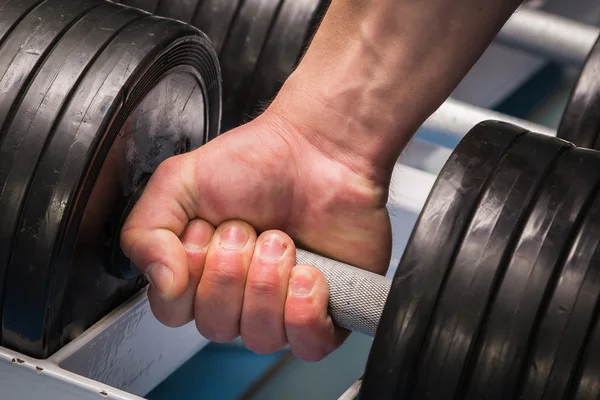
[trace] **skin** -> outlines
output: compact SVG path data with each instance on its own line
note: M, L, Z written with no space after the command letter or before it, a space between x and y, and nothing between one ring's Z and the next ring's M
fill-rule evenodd
M328 287L322 274L311 265L295 265L296 246L384 275L389 265L392 245L390 220L386 208L389 185L394 164L420 125L451 93L522 1L510 0L334 0L303 59L268 108L253 121L224 134L193 152L168 159L158 168L122 230L121 243L126 255L143 270L151 283L148 295L153 313L162 324L175 327L194 320L201 335L220 344L241 337L248 349L260 354L271 353L288 344L296 357L309 361L319 361L340 346L350 333L335 327L327 313Z

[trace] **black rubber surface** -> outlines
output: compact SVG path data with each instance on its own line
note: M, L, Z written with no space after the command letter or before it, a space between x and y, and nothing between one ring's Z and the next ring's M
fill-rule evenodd
M243 0L200 0L200 3L192 20L191 23L207 34L218 54L220 54L233 20Z
M190 23L195 15L196 9L203 0L161 0L156 8L155 14L165 17L172 18L188 23ZM225 3L231 0L226 0Z
M144 16L139 12L99 1L100 6L93 9L68 30L47 59L25 95L9 129L9 133L21 135L20 145L15 151L15 167L12 171L15 181L13 191L7 199L12 202L7 209L21 209L28 191L30 191L16 235L9 268L25 268L35 260L27 259L33 255L33 249L41 247L37 242L49 239L43 235L55 233L50 231L39 231L47 225L42 220L32 227L27 223L31 217L31 207L45 218L52 214L53 207L37 201L31 204L37 192L52 189L51 180L41 180L33 178L38 161L49 139L55 132L55 121L68 103L79 81L104 47L116 32L132 20ZM27 319L44 318L44 310L31 308ZM51 247L37 257L45 257L41 264L50 263ZM11 287L14 276L9 275L5 287ZM49 174L57 174L57 165L50 170L43 171ZM24 169L22 165L28 159L28 164ZM19 156L26 152L28 156ZM48 247L53 244L51 239Z
M524 135L527 131L509 124L488 121L479 124L470 131L457 146L441 171L415 225L393 280L391 289L372 345L360 394L360 399L403 399L413 383L417 364L420 358L420 351L427 333L430 319L438 294L446 279L448 267L463 236L475 207L495 167L519 136Z
M596 194L594 201L585 217L568 255L549 302L544 316L533 340L534 345L526 362L527 369L517 397L524 399L565 399L577 369L585 342L593 325L593 320L597 313L597 304L600 298L600 223L600 195ZM594 358L600 358L600 353L595 353Z
M62 100L65 104L58 114L44 114L48 121L53 120L51 132L28 193L6 282L2 325L4 344L34 357L45 357L54 352L74 335L94 322L144 284L142 278L131 282L116 279L105 273L108 237L108 227L113 218L111 207L143 173L151 172L165 157L187 151L216 136L219 131L220 101L220 74L216 55L205 36L190 26L178 22L140 14L141 19L130 18L137 11L114 5L125 10L120 14L121 22L104 20L106 31L100 27L88 36L88 50L99 55L88 62L84 77L76 82L76 87L51 100L57 104ZM164 99L173 107L151 107L138 115L154 116L167 123L151 126L164 132L162 136L149 129L149 125L136 126L134 121L127 121L133 109L155 85L175 73L184 73L195 78L196 86L186 88L190 91L200 91L202 100L188 104L203 118L202 125L189 127L195 137L174 136L169 123L182 111L177 108L178 101L187 104L184 91L176 102L167 96L178 96L171 90ZM88 57L80 47L79 53L74 52L69 62L78 57L84 60ZM65 84L73 77L63 76Z
M248 116L253 116L263 108L266 102L271 101L279 91L283 83L297 65L299 55L303 53L312 23L320 9L320 0L282 0L282 4L279 12L262 50L256 67L244 112Z
M161 0L121 0L116 2L140 9L147 12L154 14ZM174 1L172 0L163 0L166 1Z
M477 342L472 364L467 367L468 377L465 399L512 399L520 377L529 366L525 363L531 340L539 326L539 321L546 311L550 296L560 274L567 254L573 241L580 219L584 215L600 180L600 153L586 149L576 148L565 152L545 181L518 241L492 306L485 318L484 326Z
M417 380L413 394L414 398L443 399L454 398L489 302L497 283L501 278L514 245L521 232L531 204L540 185L550 170L553 163L571 144L541 135L529 134L518 139L498 165L478 204L457 251L444 287L440 295L430 328L430 332L421 354Z
M251 90L252 80L257 62L273 21L278 11L281 0L244 0L241 5L231 26L220 55L223 78L223 130L227 131L241 124L246 118L245 112L246 102Z
M0 45L2 45L7 36L21 20L27 16L28 11L36 7L40 3L44 0L3 0L0 4L0 13L1 17L0 30Z
M0 48L0 85L3 89L0 102L0 221L0 283L3 283L17 226L21 213L23 200L45 142L43 137L37 136L46 126L32 125L31 114L37 107L32 102L32 97L40 97L47 91L57 71L61 66L75 38L67 36L62 43L67 42L66 46L59 45L57 57L49 57L49 54L73 24L78 22L87 11L102 4L102 0L85 0L67 5L64 0L47 0L26 15L7 37ZM0 22L3 16L0 11Z
M589 55L577 81L571 93L569 101L566 107L557 132L557 136L573 143L578 146L600 150L600 81L598 71L600 71L600 37Z
M574 400L596 400L600 398L600 322L598 304L596 304L596 311L595 311L593 328L586 341L586 345L581 354L581 359L579 367L571 388L571 392L568 398ZM597 269L598 264L595 264Z

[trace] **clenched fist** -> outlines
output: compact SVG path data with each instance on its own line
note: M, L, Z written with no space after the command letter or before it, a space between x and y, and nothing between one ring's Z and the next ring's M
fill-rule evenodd
M159 321L169 326L180 326L194 319L199 333L211 341L226 342L240 336L249 349L260 354L273 352L288 344L296 356L305 360L320 360L339 346L349 333L333 326L327 312L328 287L323 275L313 265L295 265L295 244L327 256L381 273L387 270L391 248L391 231L386 205L388 187L376 183L313 144L307 137L310 128L303 129L281 117L278 111L268 111L252 122L226 133L193 152L171 158L163 163L154 174L123 228L121 245L125 253L146 275L152 284L148 294L153 312Z

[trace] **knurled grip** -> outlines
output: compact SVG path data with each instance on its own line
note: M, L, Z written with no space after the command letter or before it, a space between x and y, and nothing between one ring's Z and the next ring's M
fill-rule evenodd
M391 280L381 275L324 257L298 248L296 254L296 263L313 265L323 273L328 283L329 291L329 313L335 325L355 332L359 332L369 336L374 337L391 285Z

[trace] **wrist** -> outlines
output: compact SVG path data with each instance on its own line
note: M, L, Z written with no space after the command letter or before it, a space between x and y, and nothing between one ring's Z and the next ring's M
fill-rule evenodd
M419 2L400 0L333 0L331 6L302 61L284 85L271 107L295 126L297 131L321 151L374 179L387 178L400 154L420 125L450 94L484 50L505 21L520 2L515 0L492 0L488 7L476 7L478 0L434 0L426 7Z

